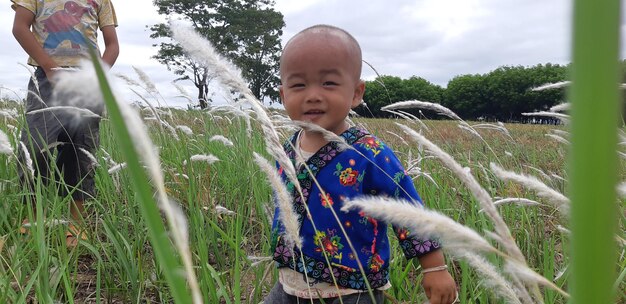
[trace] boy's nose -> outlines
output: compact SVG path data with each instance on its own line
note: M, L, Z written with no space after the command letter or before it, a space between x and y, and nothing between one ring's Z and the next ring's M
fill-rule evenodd
M322 97L318 89L314 88L309 88L306 97L306 102L318 102L322 100Z

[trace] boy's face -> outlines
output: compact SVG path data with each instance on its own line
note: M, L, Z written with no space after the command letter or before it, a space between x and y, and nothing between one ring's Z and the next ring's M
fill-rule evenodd
M340 134L349 128L345 120L350 110L361 102L364 91L364 84L359 78L359 68L360 60L345 37L331 33L306 33L294 38L284 50L281 61L281 80L280 95L289 117L293 120L312 122L336 134Z

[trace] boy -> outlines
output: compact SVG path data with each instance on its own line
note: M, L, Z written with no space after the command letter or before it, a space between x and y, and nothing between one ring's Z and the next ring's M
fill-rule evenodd
M403 167L390 149L367 131L349 126L346 119L350 110L361 102L366 86L360 78L362 61L359 43L344 30L329 25L318 25L303 30L291 39L284 48L280 63L281 82L280 95L290 119L314 123L344 138L355 150L339 150L336 142L329 142L319 133L305 130L297 131L285 145L286 153L296 165L299 180L304 197L293 191L294 205L300 224L300 235L304 244L301 250L288 248L283 236L284 229L279 221L277 208L272 230L273 256L279 268L279 280L266 298L265 303L311 303L321 303L320 298L326 303L348 303L373 303L367 290L366 279L373 290L375 303L383 303L383 291L391 287L388 280L390 253L386 224L359 212L340 212L342 201L361 195L390 195L419 203L419 197L410 178L405 175ZM417 238L405 229L395 228L405 254L408 258L417 257L424 270L423 286L431 303L454 303L456 288L451 275L447 272L443 255L436 242ZM309 173L297 155L302 155L312 173ZM366 278L360 272L357 261L363 265ZM350 249L345 237L350 239L356 251ZM313 177L319 182L323 192L313 183ZM329 208L334 209L339 219L335 218ZM305 210L304 203L309 208L310 214ZM344 236L340 224L346 232Z
M99 145L99 118L77 118L71 113L56 111L49 111L29 114L29 112L47 107L69 105L87 107L98 114L102 113L104 105L90 105L89 101L82 100L76 101L70 96L58 96L53 94L54 76L57 69L77 67L83 58L89 58L88 51L91 46L98 51L97 36L97 29L102 30L105 46L102 60L112 67L119 55L119 47L116 31L117 21L112 3L108 0L12 0L12 7L15 11L13 34L18 42L29 56L28 63L36 68L34 78L29 81L26 103L26 117L27 129L22 132L21 139L26 145L35 164L35 171L45 184L52 180L53 171L49 163L50 147L57 146L58 155L56 163L58 170L63 172L63 181L70 187L60 189L63 194L68 190L72 193L73 202L70 207L71 218L77 223L81 223L84 212L83 201L95 195L93 164L85 152L94 153ZM66 239L67 245L71 247L77 245L78 237L86 240L86 235L71 224ZM33 180L22 166L18 166L21 181L33 192Z

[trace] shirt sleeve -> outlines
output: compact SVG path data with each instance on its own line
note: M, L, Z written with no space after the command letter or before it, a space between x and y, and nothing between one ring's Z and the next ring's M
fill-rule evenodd
M36 15L37 7L37 1L30 0L11 0L11 9L16 10L18 6L24 7Z
M100 29L106 26L110 26L112 25L117 27L118 25L117 19L114 7L110 0L104 0L99 7L98 14L98 21Z
M383 143L379 141L376 145L379 148L373 153L373 161L369 168L369 178L366 187L366 195L382 195L405 200L421 206L422 202L414 186L413 181L406 173L404 168L399 160L390 148ZM436 240L422 239L408 228L392 225L396 236L403 251L407 259L419 257L436 250L440 248L439 244Z

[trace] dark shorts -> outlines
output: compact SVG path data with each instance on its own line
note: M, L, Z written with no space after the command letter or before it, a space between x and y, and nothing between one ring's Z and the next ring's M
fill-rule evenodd
M63 196L71 194L74 200L85 200L95 196L94 173L95 164L84 150L94 155L99 145L99 118L87 117L79 115L74 111L56 110L30 114L30 112L52 106L64 106L77 104L74 96L55 94L42 68L37 68L35 72L36 82L31 79L28 86L28 92L26 102L26 126L21 133L21 141L27 146L36 176L32 176L26 165L25 153L20 153L20 164L18 168L20 181L34 193L33 178L41 177L42 182L47 186L53 182ZM89 109L101 115L102 111Z
M341 298L325 298L323 303L330 304L337 304L341 303L348 304L384 304L384 293L380 290L374 290L373 292L375 301L372 301L370 294L366 291L359 293L348 295ZM311 303L311 299L303 299L290 295L285 292L281 283L277 282L264 300L264 304L286 304ZM312 302L316 304L322 303L322 300L317 299Z

